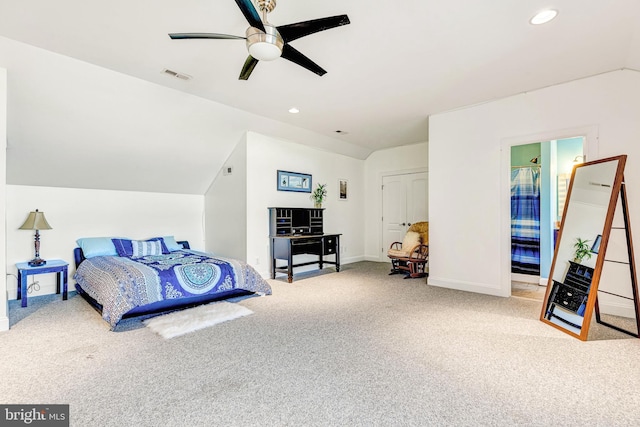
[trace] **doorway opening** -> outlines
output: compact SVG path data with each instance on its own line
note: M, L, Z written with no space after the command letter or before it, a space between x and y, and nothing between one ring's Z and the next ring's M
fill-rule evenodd
M555 248L555 243L564 207L564 203L573 165L585 162L585 137L578 136L511 146L511 295L541 301L544 296Z
M412 223L423 221L428 221L428 171L421 170L402 171L385 173L381 178L382 182L382 217L381 260L391 262L385 255L392 242L401 242Z

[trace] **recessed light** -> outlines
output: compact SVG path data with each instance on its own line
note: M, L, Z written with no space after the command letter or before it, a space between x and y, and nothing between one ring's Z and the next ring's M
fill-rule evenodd
M551 9L547 9L549 10L544 10L538 13L533 17L531 18L530 23L533 25L539 25L544 24L550 21L556 17L559 11Z
M293 107L288 110L288 111L293 114L295 114L299 113L299 109L295 107Z

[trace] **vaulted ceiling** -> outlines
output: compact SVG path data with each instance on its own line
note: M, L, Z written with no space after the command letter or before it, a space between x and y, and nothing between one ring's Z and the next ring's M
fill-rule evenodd
M237 79L247 54L244 40L170 40L168 32L212 32L243 36L248 23L233 0L114 0L107 2L80 0L23 0L19 2L0 0L0 36L232 107L240 115L247 113L280 122L344 143L355 157L365 157L370 151L428 140L428 119L430 115L623 68L640 70L640 3L636 0L520 0L409 0L379 3L364 0L280 1L267 19L275 26L335 15L348 14L351 24L297 39L290 44L328 72L322 78L284 59L259 63L247 81ZM536 27L528 22L537 11L550 7L560 11L555 21ZM191 76L188 81L169 76L165 69ZM297 107L301 113L289 114L290 107Z

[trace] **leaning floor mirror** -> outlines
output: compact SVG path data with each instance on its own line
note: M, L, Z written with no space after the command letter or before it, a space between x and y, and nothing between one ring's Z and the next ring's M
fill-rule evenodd
M598 323L637 337L640 323L637 289L637 282L623 173L627 155L623 155L580 164L574 167L571 177L561 224L558 235L546 293L540 318L544 322L573 336L586 341L594 310ZM599 287L615 217L622 217L621 228L626 239L627 259L624 263L628 269L628 292L618 295L626 299L635 316L635 331L629 331L603 321L600 316L600 308L598 303Z

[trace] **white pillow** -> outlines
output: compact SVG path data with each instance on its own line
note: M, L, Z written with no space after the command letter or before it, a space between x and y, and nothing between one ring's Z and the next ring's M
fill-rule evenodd
M162 246L160 240L150 241L140 241L132 240L133 257L139 257L151 255L162 255Z
M403 240L402 245L402 249L403 251L407 251L411 250L415 246L420 244L420 233L411 231L407 232Z

